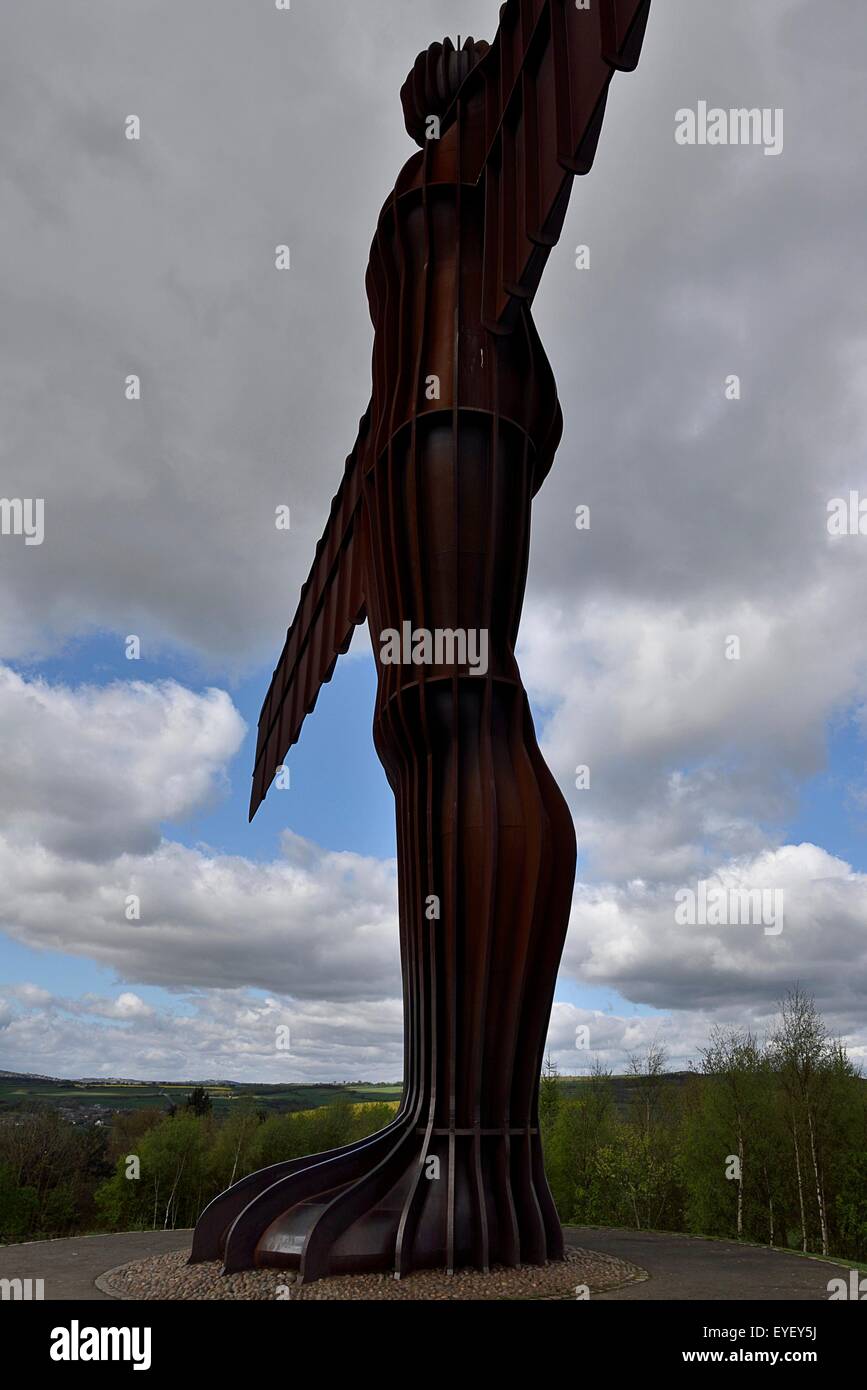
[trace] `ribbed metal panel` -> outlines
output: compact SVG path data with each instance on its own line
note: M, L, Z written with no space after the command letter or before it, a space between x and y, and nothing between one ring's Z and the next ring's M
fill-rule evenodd
M562 1232L545 1177L538 1123L539 1078L556 977L569 917L577 848L570 811L542 758L514 654L527 574L532 500L551 466L563 427L555 384L529 309L549 252L560 235L573 177L591 168L612 73L636 64L650 0L596 0L587 12L568 0L507 0L492 47L437 45L419 58L402 94L409 129L423 130L426 100L459 83L439 141L430 141L404 169L379 218L366 283L374 327L373 392L262 710L251 803L252 816L358 622L367 617L376 649L385 629L472 630L488 633L489 661L483 676L455 666L380 665L373 737L396 801L400 937L405 1019L404 1094L398 1116L382 1133L345 1149L283 1164L241 1180L208 1207L196 1228L193 1260L223 1256L228 1271L265 1264L300 1268L304 1280L353 1269L511 1265L563 1258ZM430 894L441 900L440 917L430 921L424 908ZM430 400L424 384L434 374L442 384L439 398Z

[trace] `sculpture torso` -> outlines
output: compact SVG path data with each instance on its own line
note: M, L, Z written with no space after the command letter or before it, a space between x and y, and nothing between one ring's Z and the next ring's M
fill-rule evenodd
M482 325L482 299L485 209L485 180L475 184L460 180L457 125L408 160L381 212L370 255L366 285L375 334L373 358L373 454L378 458L398 429L415 416L457 409L498 413L526 431L535 454L533 492L537 491L551 463L563 427L554 380L528 305L522 305L515 329L508 334L493 334ZM464 114L462 138L466 145L474 140L473 110ZM438 396L428 384L432 377L438 378Z
M458 126L454 126L407 162L380 215L365 281L375 330L370 431L365 461L369 552L368 615L375 650L382 634L407 622L430 629L483 630L489 634L491 670L496 677L520 681L513 655L526 577L531 500L549 470L563 427L553 375L526 303L511 333L492 333L482 323L486 183L460 180ZM380 668L379 708L400 688L448 677L448 671ZM471 110L464 114L461 136L465 149L482 134Z

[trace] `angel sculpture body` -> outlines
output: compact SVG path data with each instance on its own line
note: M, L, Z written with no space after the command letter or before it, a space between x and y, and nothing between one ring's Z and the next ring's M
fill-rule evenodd
M302 1280L355 1270L535 1264L564 1257L561 1227L545 1177L538 1123L539 1074L574 882L576 848L571 813L540 753L514 653L527 570L532 499L551 467L563 425L555 384L529 311L548 253L559 237L574 176L591 169L612 72L636 66L651 0L596 0L588 10L569 0L506 0L494 44L435 45L419 58L401 93L407 128L422 148L404 167L380 217L366 275L375 332L372 395L261 714L251 817L359 622L366 617L377 654L386 630L486 634L487 665L379 663L374 741L396 799L400 937L405 1019L403 1100L388 1128L346 1148L272 1166L243 1178L210 1204L197 1224L192 1260L222 1258L227 1272L265 1265L300 1269Z

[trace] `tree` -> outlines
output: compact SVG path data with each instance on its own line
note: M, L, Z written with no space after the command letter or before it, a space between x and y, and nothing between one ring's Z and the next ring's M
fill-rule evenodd
M33 1233L39 1206L39 1197L35 1187L21 1187L10 1164L0 1161L0 1241L13 1243L25 1240Z
M250 1171L254 1137L261 1121L251 1100L243 1100L235 1104L224 1122L216 1128L208 1153L208 1175L215 1192L220 1192Z
M666 1083L665 1076L667 1057L665 1047L655 1041L649 1044L643 1056L637 1053L629 1054L629 1071L635 1081L633 1110L635 1121L645 1137L650 1135L655 1125L661 1118Z
M780 1019L770 1041L773 1058L787 1101L787 1110L796 1168L801 1219L802 1249L807 1252L808 1242L805 1184L808 1180L807 1159L811 1161L813 1182L819 1223L822 1254L829 1254L828 1227L817 1122L821 1093L834 1069L834 1048L814 1001L797 984L782 1001Z
M654 1134L646 1134L632 1123L619 1127L615 1142L600 1149L597 1160L600 1177L619 1199L627 1223L638 1229L661 1229L669 1219L672 1196L679 1183L679 1149L675 1143L660 1144Z
M172 1119L167 1117L158 1125L143 1135L137 1147L141 1175L137 1178L128 1174L125 1156L118 1157L114 1175L97 1190L96 1198L98 1209L111 1229L173 1229L194 1224L204 1202L214 1191L208 1186L206 1158L211 1129L206 1120L185 1109Z
M843 1161L840 1186L835 1203L835 1216L846 1253L858 1260L867 1258L867 1149L860 1152L847 1152Z
M744 1233L744 1191L748 1158L752 1161L752 1139L761 1113L763 1069L763 1060L760 1046L751 1032L734 1029L726 1030L714 1025L708 1046L700 1051L702 1071L711 1080L731 1138L730 1145L736 1146L737 1172L734 1178L737 1193L736 1234L740 1240ZM720 1174L724 1170L720 1155Z
M612 1220L610 1194L605 1192L599 1178L598 1156L601 1149L614 1139L616 1120L609 1074L597 1059L594 1063L590 1078L581 1085L580 1099L571 1101L562 1100L558 1089L556 1109L549 1120L545 1138L546 1173L562 1221L593 1222Z
M209 1116L212 1111L212 1101L210 1095L203 1086L195 1086L186 1102L186 1109L198 1116Z
M540 1124L544 1133L549 1129L556 1117L561 1099L559 1079L559 1068L549 1052L546 1057L540 1078L539 1107Z

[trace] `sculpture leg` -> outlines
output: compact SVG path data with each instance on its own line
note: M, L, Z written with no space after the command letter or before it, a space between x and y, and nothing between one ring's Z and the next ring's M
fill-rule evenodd
M404 787L436 811L420 818L422 833L415 860L430 867L413 903L421 959L429 959L429 1008L410 991L409 1036L419 1039L414 1068L423 1075L424 1108L431 1117L422 1155L425 1177L416 1182L406 1203L394 1260L399 1271L434 1262L451 1269L461 1264L534 1263L562 1256L562 1234L545 1177L538 1126L538 1083L556 975L568 922L575 863L575 836L570 813L539 752L521 685L468 680L401 694L400 711L386 711L385 722L392 729L389 765L404 764L403 776L394 780L399 807ZM441 902L441 919L428 922L421 907L434 894ZM406 748L407 730L415 731L415 749ZM431 786L424 769L434 768ZM401 870L409 854L401 848ZM429 1158L439 1161L428 1173Z
M395 446L369 488L370 548L377 589L370 602L373 634L408 620L430 628L482 628L490 633L490 668L485 676L409 672L382 678L373 735L396 799L400 936L405 1016L405 1095L400 1113L386 1130L354 1146L249 1176L210 1205L197 1228L194 1258L206 1258L219 1248L229 1271L263 1264L298 1269L305 1280L353 1270L506 1265L562 1258L562 1235L544 1173L538 1122L538 1080L559 961L567 929L575 864L575 840L570 812L539 752L526 698L511 652L520 612L528 543L531 460L524 435L478 419L461 425L457 452L451 423L433 424Z
M419 693L416 711L404 697L402 713L386 713L378 741L390 748L389 766L397 791L404 975L407 989L408 1085L404 1109L389 1129L346 1149L266 1170L235 1185L203 1214L193 1258L215 1257L199 1236L232 1218L222 1249L227 1272L264 1264L299 1269L304 1280L360 1269L394 1268L399 1274L423 1267L531 1263L562 1257L562 1239L543 1169L537 1114L538 1080L556 971L568 919L575 851L571 817L538 752L522 688L486 689L483 683L462 685L456 704L448 688ZM431 888L440 886L441 916L428 921L424 906ZM457 799L447 794L457 774ZM418 866L433 866L431 881Z

